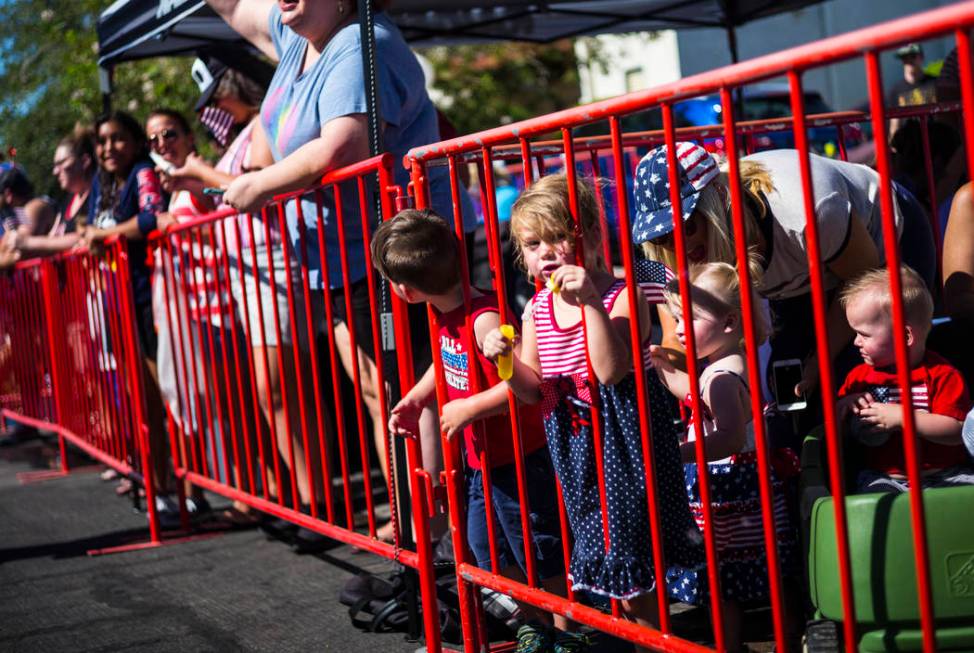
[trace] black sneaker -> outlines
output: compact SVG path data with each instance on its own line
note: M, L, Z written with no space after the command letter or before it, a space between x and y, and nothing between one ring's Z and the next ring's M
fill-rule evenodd
M156 494L155 499L156 512L159 522L159 526L164 530L172 530L179 529L181 525L179 508L177 502L172 495Z

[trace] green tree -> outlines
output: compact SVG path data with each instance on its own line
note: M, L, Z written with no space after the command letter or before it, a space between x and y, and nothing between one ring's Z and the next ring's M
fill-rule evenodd
M563 40L547 45L511 42L507 43L428 48L419 51L432 63L435 75L434 86L437 92L436 102L462 135L577 105L579 97L579 83L577 61L572 41Z
M58 141L72 130L76 123L91 124L103 107L98 82L96 22L98 15L108 4L106 0L7 0L0 3L0 25L4 25L3 52L0 56L0 146L5 154L9 148L16 148L16 159L25 169L39 191L55 194L60 191L50 173L53 152ZM122 64L116 67L113 107L128 111L141 120L155 107L163 105L187 112L199 93L189 74L191 58L162 58Z

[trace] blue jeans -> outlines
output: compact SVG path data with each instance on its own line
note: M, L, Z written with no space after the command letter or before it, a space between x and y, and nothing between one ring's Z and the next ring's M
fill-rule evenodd
M543 579L561 576L565 573L562 551L555 476L547 446L524 457L525 473L530 510L529 514L534 553L539 577ZM524 535L521 524L521 507L518 491L516 467L514 463L490 469L491 493L499 570L516 565L526 573ZM476 559L477 567L491 570L490 541L487 526L486 506L482 470L467 470L467 532L468 544Z

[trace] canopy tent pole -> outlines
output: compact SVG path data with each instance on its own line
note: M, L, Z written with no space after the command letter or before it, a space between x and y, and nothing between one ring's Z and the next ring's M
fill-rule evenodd
M377 79L376 46L374 26L374 14L372 0L357 0L357 6L362 48L363 79L365 86L370 156L374 157L382 152L382 146ZM397 502L391 517L399 522L395 527L398 531L400 542L408 546L412 541L410 501L397 501L401 490L407 493L410 486L405 441L389 432L386 445L393 448L393 466L387 472L395 477L395 482L389 485L401 489L389 495L390 504ZM418 588L418 579L414 570L404 566L409 636L413 639L418 639L420 635ZM383 331L392 326L392 303L388 285L380 281L377 288L382 316L380 323ZM382 333L383 350L375 355L383 357L383 364L386 370L396 370L395 338ZM384 190L379 187L377 174L370 181L373 193L375 213L374 230L382 220L382 194ZM402 396L398 375L390 374L385 377L390 386L390 394L395 402ZM388 349L386 343L392 343Z
M736 33L736 28L733 23L729 22L724 26L727 33L728 45L731 58L731 63L735 64L739 62L739 56Z
M102 113L107 114L111 112L112 106L113 78L114 65L99 66L99 86L102 97Z

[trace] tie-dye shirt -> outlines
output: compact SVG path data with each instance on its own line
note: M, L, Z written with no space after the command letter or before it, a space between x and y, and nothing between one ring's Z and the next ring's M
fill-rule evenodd
M275 160L280 160L320 135L323 125L342 116L367 113L359 25L355 22L339 30L327 44L319 59L301 74L307 41L282 24L280 10L275 4L270 13L269 28L279 59L279 64L261 108L261 117ZM378 74L379 104L383 125L382 146L394 155L396 182L405 189L410 179L400 162L410 148L439 141L439 133L435 110L426 92L422 69L398 30L384 14L377 14L375 22ZM345 222L345 247L350 269L349 282L364 278L366 272L357 191L353 182L342 189L342 205ZM342 286L337 227L330 218L334 210L334 198L325 194L323 212L331 287ZM308 231L308 263L312 285L322 286L317 251L316 210L312 196L303 201L302 211ZM434 209L448 219L453 215L447 168L430 169L431 201ZM287 210L288 226L295 251L299 253L296 206L292 201ZM464 192L463 197L464 230L470 231L477 226L472 204Z

